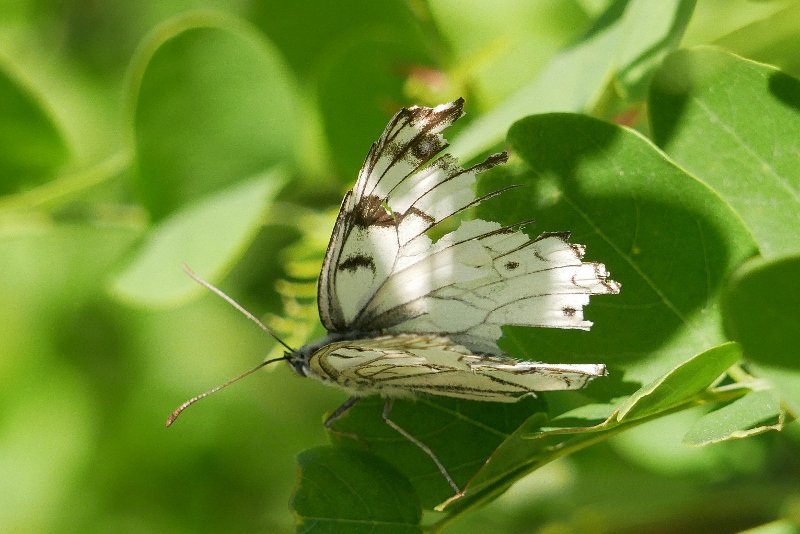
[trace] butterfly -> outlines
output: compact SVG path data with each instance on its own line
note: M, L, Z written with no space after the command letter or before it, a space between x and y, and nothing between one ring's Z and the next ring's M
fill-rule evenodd
M582 389L590 379L606 375L604 364L552 364L518 361L504 354L498 346L502 324L589 330L591 323L583 318L583 309L591 295L619 293L620 284L609 279L604 264L583 262L584 246L568 243L569 233L544 233L532 240L522 229L523 224L508 226L478 219L462 221L455 230L434 241L429 235L463 211L510 188L477 197L472 188L478 174L508 161L504 151L466 169L453 156L443 152L448 145L441 132L463 116L463 98L431 108L413 105L396 113L368 154L354 186L343 199L318 280L319 317L329 334L297 350L288 349L282 358L299 374L347 390L352 396L325 421L327 428L362 398L376 393L385 398L382 420L427 453L457 494L461 491L433 451L390 419L393 399L432 395L491 402L513 402L539 391ZM196 397L174 412L169 423Z

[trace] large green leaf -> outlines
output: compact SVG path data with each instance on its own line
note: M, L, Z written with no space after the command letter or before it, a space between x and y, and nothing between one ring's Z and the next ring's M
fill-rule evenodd
M632 98L639 98L654 69L663 55L677 45L693 8L695 0L672 0L661 2L642 0L614 1L583 40L553 57L534 80L512 95L491 112L477 119L452 142L452 153L463 158L471 157L501 142L511 124L527 115L557 111L581 112L591 107L612 77L616 77L621 88Z
M619 295L594 297L584 313L595 323L590 332L509 327L503 344L513 355L529 360L582 363L603 362L610 368L610 377L595 381L587 391L609 399L631 393L641 385L655 380L680 363L724 340L719 331L718 295L722 283L738 265L755 253L755 245L739 218L719 196L669 160L645 138L625 128L580 115L550 114L530 117L516 123L509 132L509 143L526 164L517 175L503 177L498 172L482 186L488 190L510 184L525 184L527 193L510 192L481 206L483 218L502 214L499 220L508 223L536 217L538 231L572 231L572 242L586 245L586 260L603 262L622 287Z
M446 468L458 486L462 489L488 459L496 448L533 414L546 411L542 399L526 398L511 404L468 401L440 397L420 398L416 402L397 400L388 417L431 449ZM370 451L386 459L409 478L420 496L422 507L430 509L452 496L454 492L434 463L422 450L387 425L381 418L383 402L378 396L361 401L334 424L333 438L353 443L352 436L357 436L356 444L368 445Z
M420 533L419 523L422 515L418 497L410 483L387 462L369 453L342 447L319 447L305 451L298 456L300 481L291 499L291 506L297 518L296 532L312 534L321 533L383 534Z
M717 191L741 216L756 239L763 255L771 257L800 249L800 234L796 230L800 220L800 167L797 162L800 151L800 82L772 67L747 60L717 49L699 48L677 52L668 58L654 80L650 102L654 138L676 162Z
M145 205L154 219L158 220L192 200L268 169L279 163L289 163L294 159L301 128L305 122L301 119L293 80L273 46L247 26L220 14L191 14L169 21L153 32L151 39L144 45L132 68L130 91L134 108L133 123L138 162L137 186Z
M66 161L69 155L65 140L47 110L37 96L5 70L0 62L0 194L9 194L34 187L53 178L58 170Z
M278 170L249 180L190 205L161 222L151 231L135 256L112 280L110 289L118 298L140 306L168 306L175 305L203 291L202 287L184 273L180 267L184 263L203 278L213 281L219 279L250 243L262 224L265 210L285 182L285 176Z

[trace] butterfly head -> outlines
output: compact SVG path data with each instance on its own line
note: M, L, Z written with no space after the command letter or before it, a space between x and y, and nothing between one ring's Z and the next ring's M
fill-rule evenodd
M309 365L309 360L312 353L305 349L309 347L308 345L293 352L284 351L284 358L292 369L299 375L303 377L309 376L311 372Z

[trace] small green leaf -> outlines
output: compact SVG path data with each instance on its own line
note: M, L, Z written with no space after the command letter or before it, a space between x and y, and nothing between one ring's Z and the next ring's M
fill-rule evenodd
M757 241L763 255L770 257L800 250L800 233L796 230L800 222L800 164L800 81L772 67L747 60L717 49L698 48L676 52L667 58L654 80L649 102L654 138L676 162L717 191L742 217Z
M279 54L268 41L244 23L220 14L194 13L168 21L154 32L151 40L141 47L142 52L134 63L131 87L133 112L133 124L138 161L137 188L154 221L159 220L188 202L280 164L288 164L293 161L301 127L295 85Z
M685 436L683 441L686 445L695 446L702 446L730 439L742 438L772 430L781 430L783 418L780 402L773 390L763 390L750 393L721 408L707 414L697 421Z
M418 498L411 484L387 462L367 452L342 447L324 446L305 451L298 456L299 483L291 499L290 505L297 518L296 532L306 534L326 533L407 534L420 532L421 509Z
M742 353L740 344L729 342L703 352L683 363L652 383L643 387L636 393L621 407L617 416L618 421L636 419L668 409L682 403L711 386L721 375L741 358Z
M67 161L69 154L65 141L48 112L34 94L4 70L0 63L0 178L0 194L9 194L32 188L48 181L55 176L57 170Z
M601 429L612 422L612 416L616 413L620 406L621 402L614 403L597 403L587 404L559 415L551 420L530 437L546 433L550 434L560 432L570 432L588 430Z
M137 305L157 307L175 305L203 291L202 287L184 273L180 267L184 263L204 279L217 280L245 249L261 226L265 210L287 179L281 171L272 171L215 194L174 214L154 228L130 263L111 282L110 290L119 298Z

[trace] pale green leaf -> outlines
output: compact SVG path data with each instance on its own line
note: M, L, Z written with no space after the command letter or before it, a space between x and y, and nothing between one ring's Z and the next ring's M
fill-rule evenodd
M193 204L167 218L153 229L129 264L111 280L110 289L118 298L142 306L171 306L176 305L203 291L202 287L183 272L180 265L185 264L203 278L213 281L221 277L248 245L261 225L265 210L287 179L281 171L274 171L249 180Z

